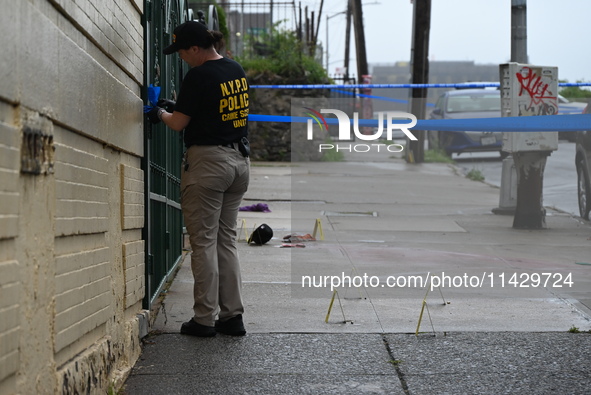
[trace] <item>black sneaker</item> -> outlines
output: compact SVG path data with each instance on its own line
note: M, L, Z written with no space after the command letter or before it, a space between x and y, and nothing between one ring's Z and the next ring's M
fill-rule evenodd
M215 328L218 332L226 335L235 336L245 336L246 332L243 322L242 315L240 314L222 322L218 320L215 323Z
M212 337L216 335L216 329L213 327L203 325L198 323L192 319L182 324L180 333L182 334L200 337Z

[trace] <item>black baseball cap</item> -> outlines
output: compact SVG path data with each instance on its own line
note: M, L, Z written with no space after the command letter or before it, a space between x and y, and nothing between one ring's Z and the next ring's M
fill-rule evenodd
M165 48L162 52L166 55L176 52L180 49L186 49L193 46L199 46L205 48L209 47L207 37L209 32L207 28L203 23L195 21L188 21L176 27L173 33L173 40L172 44Z
M262 245L268 242L273 236L273 231L267 224L263 224L256 228L253 232L249 238L247 242L249 244L253 243L257 245Z

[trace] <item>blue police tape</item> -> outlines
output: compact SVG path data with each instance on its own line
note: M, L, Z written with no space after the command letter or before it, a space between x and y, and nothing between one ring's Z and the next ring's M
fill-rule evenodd
M558 131L565 132L572 131L591 130L591 114L571 114L567 115L556 115L494 118L429 120L418 120L416 125L410 130L464 131L520 132L535 131ZM249 114L248 121L269 122L306 123L312 118L306 117L298 117L271 115ZM358 125L361 126L378 127L378 119L360 119ZM338 118L325 118L328 125L338 125ZM399 125L403 126L410 122L400 122Z
M357 89L355 88L364 89L402 88L474 88L499 87L500 83L449 83L447 84L353 84L349 85L345 84L338 85L330 84L291 85L251 85L250 88L271 89ZM558 85L562 87L587 86L591 86L591 82L584 82L582 83L559 83Z

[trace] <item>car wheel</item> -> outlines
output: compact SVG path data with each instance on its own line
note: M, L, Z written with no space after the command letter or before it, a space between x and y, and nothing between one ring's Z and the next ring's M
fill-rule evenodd
M579 209L581 217L588 220L591 209L591 186L589 180L589 175L587 170L585 167L584 162L581 160L577 162L577 170L578 180L577 184L578 198Z

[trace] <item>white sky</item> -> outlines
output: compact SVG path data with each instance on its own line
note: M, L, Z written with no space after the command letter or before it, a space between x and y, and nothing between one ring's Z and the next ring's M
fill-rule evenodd
M479 64L500 64L510 60L511 0L432 0L430 42L430 60L472 60ZM543 66L558 66L560 80L591 82L591 45L588 40L591 21L591 0L527 0L528 54L530 63ZM412 35L412 16L413 6L409 0L363 0L364 23L368 63L390 63L409 60ZM325 0L321 21L319 39L325 47L326 37L326 16L331 17L329 23L329 73L334 73L336 67L342 67L344 55L345 15L332 16L346 9L346 0ZM307 6L318 13L320 0L301 0L302 7ZM353 36L351 42L351 74L356 74L354 43Z

